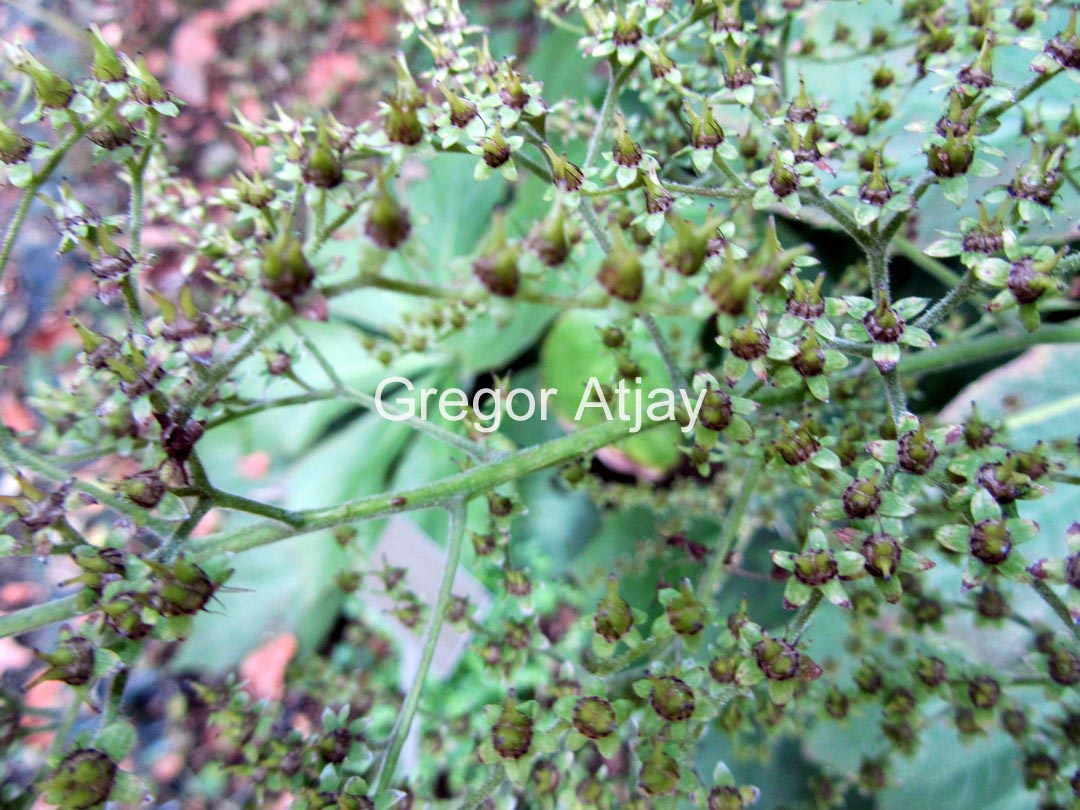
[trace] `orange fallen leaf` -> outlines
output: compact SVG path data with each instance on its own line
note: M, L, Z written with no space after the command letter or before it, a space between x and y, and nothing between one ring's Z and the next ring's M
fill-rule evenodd
M249 654L239 666L241 677L246 681L246 690L255 697L260 699L279 700L284 696L284 678L287 665L297 652L298 644L296 637L291 633L284 633L268 641Z
M10 392L0 394L0 421L13 432L22 432L32 430L37 424L37 419L31 411Z
M270 471L272 464L272 459L269 453L265 451L255 451L239 458L237 462L237 468L240 475L245 478L251 480L257 480L265 477Z

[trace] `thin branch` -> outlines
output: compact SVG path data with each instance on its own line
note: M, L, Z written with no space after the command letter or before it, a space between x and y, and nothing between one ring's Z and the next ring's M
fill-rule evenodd
M449 509L449 521L447 551L447 559L444 565L442 579L435 603L432 607L425 632L423 646L417 671L391 733L386 752L379 769L376 785L376 794L381 794L388 789L396 768L401 752L408 737L433 658L445 615L451 599L452 591L464 544L466 511L464 501L456 501Z

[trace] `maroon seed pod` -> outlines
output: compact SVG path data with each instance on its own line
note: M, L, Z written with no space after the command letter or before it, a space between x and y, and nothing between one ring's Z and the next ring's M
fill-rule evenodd
M147 562L156 575L154 595L154 605L158 612L165 616L191 615L201 611L213 596L217 586L200 566L184 558L180 558L170 566L148 561Z
M517 249L510 245L498 251L478 257L472 264L473 273L486 289L494 295L505 297L512 297L517 293L520 281L520 271L518 266Z
M1003 520L983 520L975 524L970 531L969 544L971 554L977 559L988 565L999 565L1007 560L1012 550L1011 536Z
M1011 458L1005 463L990 463L982 466L977 473L976 480L999 504L1010 504L1027 493L1028 487L1025 480L1018 478L1015 472L1015 462Z
M799 91L795 99L789 104L786 115L788 121L792 123L809 123L816 120L817 110L807 94L804 79L800 76Z
M1065 29L1050 40L1043 49L1045 53L1065 68L1076 70L1080 68L1080 38L1077 34L1077 9L1073 8L1069 21Z
M800 667L800 654L792 643L779 639L766 637L755 646L755 654L758 667L768 679L778 681L790 680L798 675Z
M869 312L863 317L862 322L872 341L879 343L894 343L900 340L905 330L904 320L881 298L875 308Z
M516 760L525 756L531 746L533 735L534 723L532 719L521 711L511 702L503 710L502 714L491 730L491 738L494 749L503 759Z
M820 448L820 444L814 436L806 426L800 426L797 430L792 430L785 425L785 436L783 436L774 443L775 450L788 465L797 466L809 460Z
M709 671L710 675L715 682L719 684L730 684L735 682L737 669L739 662L739 658L732 656L724 657L718 656L712 659L709 664Z
M639 783L639 788L646 794L650 796L659 796L671 793L677 788L680 777L680 771L675 760L657 747L649 758L643 762Z
M60 640L55 650L48 653L37 652L34 656L48 667L33 682L35 683L51 680L57 680L72 686L80 686L89 682L93 674L94 664L94 646L88 639L78 635L67 637Z
M825 698L824 707L827 714L834 719L838 720L843 719L848 715L850 707L850 700L841 690L834 686L830 689Z
M977 676L969 681L967 693L970 701L976 708L989 709L997 705L1001 695L1001 687L995 679L989 676Z
M545 760L536 764L531 775L531 783L534 791L541 796L553 796L558 790L561 780L561 772L555 764Z
M1056 683L1066 686L1072 686L1080 683L1080 658L1064 647L1058 646L1048 654L1048 668L1051 679Z
M740 791L736 786L718 786L712 788L708 794L707 803L708 810L741 810L747 806Z
M371 205L364 227L365 234L379 247L389 250L395 249L407 239L411 231L411 222L407 208L401 205L385 186L380 185Z
M711 388L705 394L703 400L699 417L700 424L709 429L718 432L725 430L730 424L733 413L732 400L726 393Z
M998 620L1006 617L1009 613L1009 605L1001 591L987 584L979 592L976 602L976 608L979 615L987 619Z
M1065 563L1065 580L1072 588L1080 588L1080 551L1067 557Z
M945 682L947 677L947 670L944 661L939 658L935 657L920 656L917 662L915 670L916 677L925 685L931 688L935 688Z
M838 566L834 555L831 551L824 549L818 549L803 552L793 557L794 565L793 574L798 581L813 587L820 587L838 576Z
M908 689L901 687L896 687L889 690L886 694L883 701L883 709L887 715L898 716L906 716L912 713L916 707L916 699L914 694Z
M1020 739L1026 735L1029 727L1027 715L1024 711L1017 709L1005 709L1001 715L1001 724L1006 733L1015 739Z
M911 474L922 475L930 471L938 455L938 451L932 439L926 434L924 426L921 422L917 429L907 432L900 438L898 446L898 464L901 469Z
M798 175L795 171L779 162L779 157L774 160L774 166L768 178L769 186L773 193L778 197L783 198L797 191L800 186L800 180Z
M747 324L742 327L736 328L732 333L730 339L730 350L734 356L744 360L751 361L758 359L766 355L771 345L771 338L765 330Z
M864 478L856 478L846 487L842 496L842 502L845 513L849 518L856 519L866 518L876 514L881 504L881 494L876 479Z
M1001 251L1004 245L1003 236L1000 231L988 226L976 225L964 233L962 237L962 249L966 252L974 252L993 255Z
M680 723L684 720L689 719L697 703L692 690L685 680L668 675L652 679L652 691L649 695L649 701L656 713L671 723Z
M613 706L606 700L599 697L584 697L577 701L573 710L572 721L576 730L586 737L594 740L604 738L615 732L617 728L617 719Z
M18 133L4 122L0 120L0 163L11 165L22 163L27 159L34 145L30 139Z
M867 694L875 694L881 690L884 684L884 679L877 664L869 660L865 660L856 671L853 676L854 681L861 691Z
M818 376L824 372L825 366L825 356L815 333L811 332L808 336L802 339L798 345L799 352L791 359L792 366L802 377L807 378Z
M800 279L796 278L790 295L786 303L786 310L788 314L808 321L814 320L824 315L825 305L821 295L821 290L824 279L824 273L820 273L812 285L808 285Z
M1048 289L1052 288L1053 283L1048 274L1039 271L1031 258L1026 257L1011 263L1008 271L1007 282L1008 288L1018 303L1022 305L1032 303L1041 298Z
M876 578L888 580L895 576L898 570L901 557L901 546L895 538L887 534L882 533L869 535L864 541L861 551L866 561L865 566L866 571Z
M121 491L129 500L146 509L152 509L161 501L165 493L165 486L157 470L147 469L128 477L124 479L120 486Z
M920 597L912 608L912 615L917 625L922 626L933 625L940 621L944 613L944 609L942 605L938 600L927 597Z

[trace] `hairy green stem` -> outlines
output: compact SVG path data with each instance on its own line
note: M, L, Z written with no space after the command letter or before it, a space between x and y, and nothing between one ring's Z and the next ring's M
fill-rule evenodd
M805 630L815 612L823 600L823 592L819 589L814 589L811 594L809 601L804 604L800 609L789 625L786 636L798 639Z
M143 320L141 306L139 301L136 279L141 260L144 211L144 197L145 175L153 151L157 143L160 114L151 108L148 112L147 143L138 160L129 160L130 184L129 218L130 222L130 252L134 262L121 279L121 288L125 299L132 324L139 324Z
M721 587L727 568L727 558L737 539L750 501L755 491L758 480L764 468L764 459L754 461L744 474L739 494L725 516L716 546L712 551L713 556L708 568L698 584L698 598L710 600Z
M639 314L639 318L645 327L660 355L672 385L679 391L689 391L690 385L685 375L682 371L671 347L665 338L659 326L650 313L644 312Z
M957 286L953 287L949 292L925 312L912 325L926 330L932 329L953 311L981 289L982 284L972 272L968 271Z
M1050 587L1047 583L1037 579L1032 582L1033 589L1062 621L1069 630L1076 641L1080 641L1080 627L1073 618L1066 604Z
M468 795L460 805L459 810L477 810L485 805L486 800L492 797L502 786L506 780L505 766L500 762L491 767L488 777L482 784Z
M433 658L438 639L449 603L464 544L466 510L464 501L457 501L449 509L449 519L447 556L439 589L435 603L432 607L425 632L421 656L417 671L391 733L386 752L381 764L377 781L376 793L380 794L387 790L393 777L402 750L410 731Z

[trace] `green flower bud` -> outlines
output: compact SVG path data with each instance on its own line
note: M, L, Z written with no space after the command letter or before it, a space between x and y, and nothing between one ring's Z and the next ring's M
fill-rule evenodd
M545 265L552 267L560 265L567 259L574 244L581 237L567 222L563 204L560 198L555 204L546 218L535 225L524 243Z
M304 253L302 241L295 236L283 233L280 238L264 247L260 281L263 288L284 301L291 303L305 294L311 289L315 276L314 270Z
M611 296L632 304L640 299L644 289L644 268L639 252L628 246L621 230L614 225L611 230L612 236L612 248L601 263L597 276L598 282Z
M800 654L793 645L781 639L766 637L755 646L755 654L758 667L768 679L778 681L790 680L798 675L800 667Z
M704 629L707 613L705 606L696 599L688 581L684 580L680 586L678 595L666 606L665 611L669 622L677 634L684 636L692 636L699 633Z
M992 86L993 80L992 57L991 49L991 37L984 37L980 45L980 52L974 61L960 70L957 77L960 83L979 90Z
M72 686L80 686L89 682L94 670L94 648L92 642L81 636L70 635L61 638L55 650L48 653L36 652L35 657L47 666L46 670L36 677L32 684L53 680L57 680Z
M799 81L799 91L796 97L789 105L786 116L788 121L792 123L807 123L815 121L817 114L817 109L809 97L806 90L804 78L800 74Z
M111 151L132 143L136 135L136 131L134 127L129 121L118 115L109 117L96 128L87 134L87 139L104 149Z
M118 770L117 765L105 754L93 748L81 748L73 751L62 759L51 777L42 784L42 791L49 803L70 810L90 810L104 805L112 791Z
M786 303L786 313L807 321L812 321L824 314L825 306L820 292L826 275L820 272L812 285L807 285L798 277L794 278L791 292Z
M873 577L885 580L889 580L898 572L901 555L901 547L897 540L890 535L883 533L870 534L864 541L860 551L866 560L865 569Z
M617 720L615 710L607 700L597 697L584 697L577 701L573 710L572 721L575 729L589 739L600 739L608 736L617 730Z
M928 152L928 169L938 177L949 178L965 174L970 167L974 159L974 147L972 138L968 136L959 137L950 132L946 137L944 143L934 143L930 145Z
M694 711L696 703L694 693L690 686L681 679L673 676L652 677L651 682L650 703L659 716L670 722L681 722L690 718Z
M533 719L518 709L512 697L509 703L505 706L498 720L492 728L491 737L493 746L498 755L504 759L515 760L522 758L530 749L532 742L534 726Z
M880 152L875 152L873 168L871 175L860 187L859 196L862 201L871 205L883 206L891 200L893 193L887 177L882 173Z
M650 757L643 762L639 782L640 789L649 796L662 796L673 792L677 787L681 774L676 761L670 756L663 752L660 746L655 746Z
M481 253L472 264L473 273L490 293L504 297L512 297L516 294L520 281L520 271L518 265L519 247L509 244L506 238L504 219L500 212L495 214L493 226L493 233Z
M385 182L380 180L377 186L364 227L365 234L379 247L389 250L395 249L407 239L411 231L411 222L407 208L400 204Z
M583 185L584 179L581 169L568 160L565 155L559 156L545 143L542 147L550 162L553 182L558 190L570 192L577 191Z
M71 82L53 72L23 47L19 47L12 61L14 67L31 78L38 103L47 108L62 109L68 106L75 94L74 87Z
M617 133L612 155L615 163L621 166L633 168L640 164L643 156L641 146L635 142L626 127L625 120L621 115L616 115L616 121Z
M815 331L811 329L806 337L801 340L798 345L798 352L791 360L791 364L802 377L807 378L818 376L824 372L825 366L825 355Z
M842 502L845 513L851 519L863 519L876 514L881 504L881 493L875 476L871 478L856 478L845 488L842 498Z
M128 73L123 61L113 49L105 40L98 26L92 25L88 30L93 52L93 64L91 70L92 78L102 82L121 82L127 79Z
M978 522L971 528L969 538L969 546L972 556L988 565L999 565L1007 560L1012 550L1012 542L1011 535L1004 520L984 520Z
M318 188L328 189L333 188L342 182L344 175L342 160L337 148L332 144L327 117L319 121L315 147L308 156L303 169L303 179Z
M996 706L1001 696L1001 687L995 679L989 676L978 676L969 680L967 692L969 699L976 708L989 709Z
M917 428L904 434L899 440L898 449L898 465L902 470L915 475L924 475L931 469L938 455L938 451L932 439L927 435L924 423L920 422Z
M21 163L27 159L32 150L33 144L31 140L15 131L5 121L0 120L0 162L10 165Z
M130 74L134 82L133 87L133 92L135 99L146 106L169 101L169 95L160 82L149 69L143 56L139 56L134 65L134 70Z
M126 478L122 481L119 487L122 494L130 500L145 509L152 509L161 501L165 493L165 486L157 470L147 469Z
M1076 70L1080 68L1080 37L1077 33L1078 10L1073 6L1067 26L1048 42L1044 48L1045 53L1065 68Z
M594 626L597 633L606 640L610 642L617 641L629 632L633 625L634 619L630 608L626 601L619 596L617 588L617 582L614 577L610 577L607 583L607 593L598 605L594 615Z
M146 561L156 575L154 606L161 614L167 616L189 615L201 611L213 596L218 586L200 566L184 558L180 558L170 566L151 561Z

